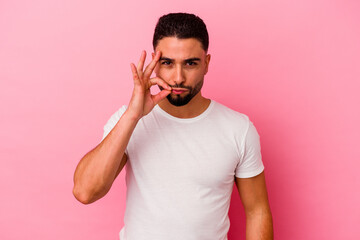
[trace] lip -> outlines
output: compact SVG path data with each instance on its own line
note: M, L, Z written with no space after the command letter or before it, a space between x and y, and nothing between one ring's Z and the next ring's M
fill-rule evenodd
M172 93L176 94L180 94L188 91L188 89L180 88L172 88Z

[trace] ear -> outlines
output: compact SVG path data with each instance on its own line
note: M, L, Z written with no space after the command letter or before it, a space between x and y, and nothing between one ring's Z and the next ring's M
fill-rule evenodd
M209 54L207 54L205 58L205 75L208 71L209 63L210 63L211 55Z
M155 55L154 51L152 54L152 59L154 59Z

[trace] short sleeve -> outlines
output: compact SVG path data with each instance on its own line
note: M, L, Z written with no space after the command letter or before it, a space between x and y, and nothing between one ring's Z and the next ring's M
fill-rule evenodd
M121 108L112 115L105 125L103 129L104 130L102 140L107 136L117 123L120 119L122 115L123 115L127 108L124 104Z
M237 167L235 172L235 176L239 178L249 178L255 176L259 174L264 170L264 166L262 161L260 141L260 137L255 127L251 121L249 121L249 125L245 137L243 147L243 154Z

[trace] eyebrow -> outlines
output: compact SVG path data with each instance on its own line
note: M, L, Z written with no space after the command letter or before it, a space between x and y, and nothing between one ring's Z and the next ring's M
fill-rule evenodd
M194 58L185 59L184 62L201 61L200 60L202 59L198 58L194 57ZM164 57L162 57L158 60L160 61L164 60L172 62L175 60L170 58Z

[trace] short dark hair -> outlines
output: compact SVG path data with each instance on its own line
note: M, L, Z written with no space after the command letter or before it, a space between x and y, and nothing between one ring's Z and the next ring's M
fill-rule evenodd
M155 49L158 44L159 40L165 37L175 37L181 39L194 38L200 41L203 49L207 52L209 44L209 38L207 29L205 24L202 19L197 16L193 14L185 13L170 13L161 17L160 17L155 28L153 39L153 48Z

